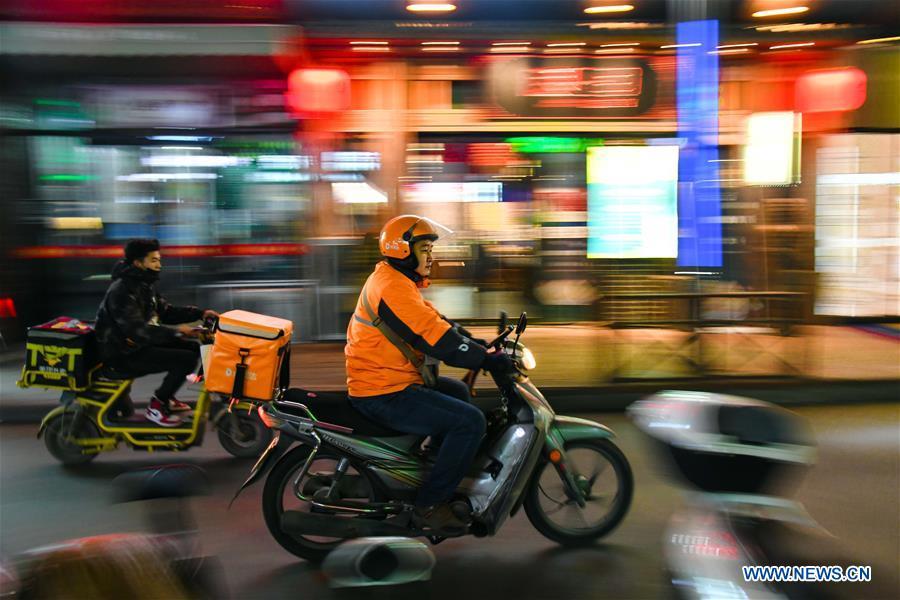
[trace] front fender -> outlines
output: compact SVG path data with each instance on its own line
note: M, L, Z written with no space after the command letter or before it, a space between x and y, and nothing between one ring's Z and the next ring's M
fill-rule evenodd
M42 420L37 434L37 438L41 438L46 428L51 420L56 417L64 413L68 406L58 406L49 412Z
M615 433L609 428L599 423L585 419L574 417L560 415L556 415L550 429L553 434L564 443L587 439L610 439L615 437Z
M563 482L568 496L584 508L585 500L575 480L570 467L565 447L568 443L581 440L609 439L615 436L614 432L607 427L595 422L579 418L560 415L555 415L546 435L545 450L547 458L552 463ZM557 458L552 458L555 453L558 453Z

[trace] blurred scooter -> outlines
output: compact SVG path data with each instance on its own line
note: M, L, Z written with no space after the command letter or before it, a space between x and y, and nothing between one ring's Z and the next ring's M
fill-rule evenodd
M30 550L16 558L6 569L5 577L0 577L0 599L33 600L57 598L102 600L183 599L219 599L228 597L222 570L216 558L200 556L197 532L186 498L208 493L209 486L205 473L193 465L170 465L139 470L121 475L113 481L117 502L150 501L146 516L150 533L118 533L80 538Z
M860 587L841 583L800 581L778 583L745 581L743 566L837 566L864 565L866 561L851 561L836 548L836 539L813 520L801 504L787 497L814 463L815 445L810 426L800 416L774 405L742 397L683 391L664 391L632 404L627 411L637 427L649 436L670 467L667 471L676 473L695 489L687 493L685 506L672 515L664 540L664 556L676 596L690 599L735 598L771 599L846 598L859 593ZM864 584L867 597L880 597L874 582Z

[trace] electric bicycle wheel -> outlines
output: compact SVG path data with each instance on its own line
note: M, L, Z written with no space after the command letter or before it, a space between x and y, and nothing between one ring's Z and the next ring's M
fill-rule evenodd
M75 415L71 412L66 412L51 419L44 430L43 437L45 446L52 456L65 465L70 466L85 464L95 459L99 452L86 452L86 448L75 443L74 440L100 437L99 431L95 423L83 415L74 431L72 426Z
M568 465L585 500L584 509L568 497L563 481L549 460L538 466L530 484L524 504L525 512L533 526L544 536L565 546L587 546L612 531L623 519L630 505L633 493L633 477L629 463L617 446L608 440L583 440L565 444Z
M264 451L271 441L272 433L259 419L256 415L236 414L234 421L226 414L217 428L218 439L223 448L233 456L239 458L256 458ZM234 431L234 424L236 420L237 431Z

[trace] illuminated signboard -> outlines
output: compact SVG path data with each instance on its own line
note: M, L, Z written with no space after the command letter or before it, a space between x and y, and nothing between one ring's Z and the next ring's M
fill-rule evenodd
M677 182L678 178L678 146L614 146L588 148L587 155L588 222L587 258L673 258L677 256L678 248Z
M579 153L584 152L590 147L603 145L604 140L600 138L560 137L536 136L506 138L506 143L510 144L515 151L521 153Z
M579 57L555 58L523 57L498 61L491 65L488 80L493 98L499 106L513 114L530 117L624 117L641 115L652 107L656 100L657 76L646 60L639 58L601 58Z
M404 202L409 202L435 204L445 204L461 202L501 202L503 194L502 182L422 182L403 185L401 189L402 198Z
M763 112L751 114L747 120L746 137L744 148L744 181L749 185L789 185L798 179L800 150L799 152L800 136L796 134L800 129L801 114L792 112Z

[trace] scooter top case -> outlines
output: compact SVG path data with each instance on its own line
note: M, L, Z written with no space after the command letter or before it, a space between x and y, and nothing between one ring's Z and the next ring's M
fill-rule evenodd
M776 483L782 483L789 478L780 476L803 473L815 460L815 443L811 430L803 419L791 412L771 404L748 398L720 394L685 391L663 391L632 404L628 409L629 416L641 430L658 443L674 462L678 472L691 483L702 490L712 492L757 494L764 493Z

